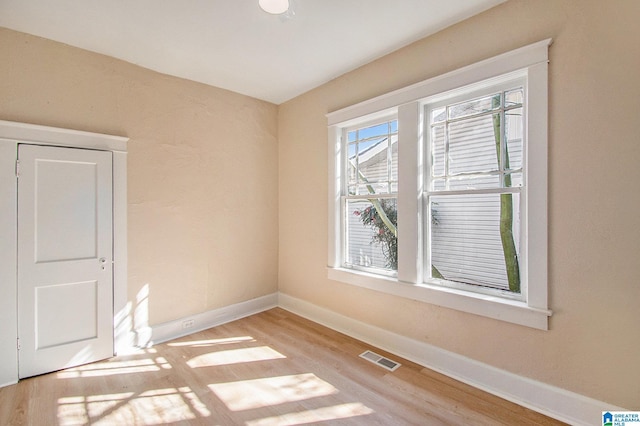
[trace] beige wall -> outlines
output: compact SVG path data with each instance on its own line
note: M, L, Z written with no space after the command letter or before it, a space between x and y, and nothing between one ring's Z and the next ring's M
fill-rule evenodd
M277 290L278 224L278 191L277 106L227 91L160 74L120 61L43 39L0 28L0 119L120 135L130 137L128 161L128 199L129 299L135 306L137 296L146 285L149 292L148 322L153 325L272 293ZM144 309L138 309L138 324L146 323Z
M282 292L379 327L417 339L503 369L629 409L640 409L640 190L640 139L638 129L640 113L640 2L633 0L621 1L513 0L382 58L282 105L279 112L280 246L279 287ZM550 49L549 225L549 277L550 305L554 313L550 321L550 331L540 331L354 287L327 279L327 144L326 113L551 36L554 41Z

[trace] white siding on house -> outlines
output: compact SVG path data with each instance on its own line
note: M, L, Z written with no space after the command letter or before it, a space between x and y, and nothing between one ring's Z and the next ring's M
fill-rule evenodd
M493 188L500 187L497 156L493 119L490 115L478 117L465 121L452 124L449 129L449 157L448 178L449 188L445 188L445 181L437 178L445 176L445 133L444 126L438 125L432 129L432 159L433 163L432 176L432 190L450 190ZM508 111L505 121L506 129L505 136L507 148L508 162L510 170L522 168L522 130L521 109ZM484 172L497 172L492 176L476 174ZM474 174L466 177L465 174Z
M480 194L476 195L467 195L431 196L431 261L445 279L453 281L505 289L509 290L500 230L500 194ZM519 194L513 194L514 218L518 218ZM519 247L519 235L515 234L516 247ZM518 230L519 224L515 223L513 228Z
M362 210L373 205L369 202L365 201L354 201L348 203L347 211L348 238L347 262L353 265L377 268L385 268L386 264L386 259L381 248L380 244L373 243L372 238L374 235L375 230L370 227L364 226L357 215L353 214L357 210Z

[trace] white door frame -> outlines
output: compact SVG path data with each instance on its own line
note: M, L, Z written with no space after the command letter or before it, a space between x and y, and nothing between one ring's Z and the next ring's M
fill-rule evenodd
M127 295L127 144L129 138L0 120L0 236L0 316L0 357L3 361L0 365L0 387L18 382L17 321L17 192L16 165L18 144L31 144L78 148L88 148L113 152L113 252L114 326L114 347L117 354L133 346L133 337L131 315L131 307Z

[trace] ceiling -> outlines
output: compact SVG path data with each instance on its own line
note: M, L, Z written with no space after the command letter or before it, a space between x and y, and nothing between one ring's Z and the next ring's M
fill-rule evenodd
M0 0L0 26L36 35L127 61L149 69L215 86L279 104L399 48L505 1L499 0L291 0L292 7L287 15L270 15L260 9L256 0Z

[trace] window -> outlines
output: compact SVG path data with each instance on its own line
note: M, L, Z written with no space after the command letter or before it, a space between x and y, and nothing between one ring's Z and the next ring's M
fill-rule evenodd
M343 265L357 269L392 276L397 270L397 203L398 181L398 153L397 120L393 119L364 127L346 128L343 133L346 154L344 176L344 185L342 199L342 205L345 247L343 251Z
M547 304L546 173L547 145L547 68L549 39L329 114L329 179L329 278L392 294L541 329L547 329L550 313Z
M425 276L439 280L439 284L491 294L497 289L503 297L521 298L520 257L522 236L520 215L523 203L524 180L523 145L525 91L523 79L505 82L501 87L490 87L478 93L469 93L425 106L426 147L424 209L427 218L425 242Z

